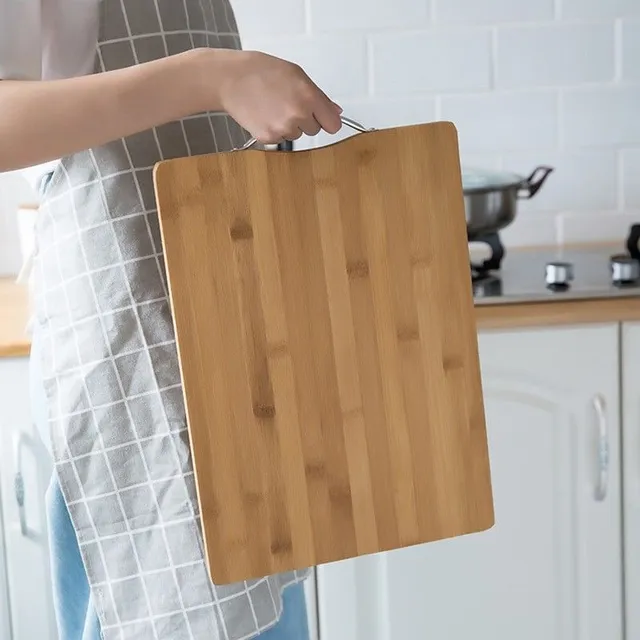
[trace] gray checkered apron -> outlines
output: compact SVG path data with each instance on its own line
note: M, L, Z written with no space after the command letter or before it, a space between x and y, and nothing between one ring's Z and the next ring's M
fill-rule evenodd
M235 640L254 637L277 622L282 608L281 591L285 586L303 578L307 572L285 574L220 588L211 584L205 565L194 479L152 180L153 164L163 159L226 150L243 144L247 134L224 114L207 112L62 159L45 191L37 233L35 311L49 411L53 453L59 481L76 531L104 639ZM235 19L227 0L102 0L96 72L118 69L198 47L240 48Z

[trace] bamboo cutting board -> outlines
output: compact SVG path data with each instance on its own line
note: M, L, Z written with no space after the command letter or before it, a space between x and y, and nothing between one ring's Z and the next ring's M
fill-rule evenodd
M365 132L324 148L301 152L239 151L165 161L156 166L155 182L207 556L213 582L223 584L488 529L494 518L456 128L447 122Z

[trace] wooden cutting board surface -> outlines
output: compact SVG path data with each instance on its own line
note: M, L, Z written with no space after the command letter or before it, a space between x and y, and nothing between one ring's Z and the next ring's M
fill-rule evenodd
M212 579L221 584L490 529L494 517L456 129L448 122L366 132L324 148L294 152L249 150L165 161L156 166L155 181L206 548Z

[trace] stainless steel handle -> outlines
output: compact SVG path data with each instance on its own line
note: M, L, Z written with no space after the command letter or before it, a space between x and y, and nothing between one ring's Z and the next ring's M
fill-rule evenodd
M359 132L365 133L375 130L371 128L367 128L363 125L356 121L349 118L345 116L341 116L341 120L343 124ZM234 151L240 151L249 149L258 143L257 138L251 137L242 147L234 149Z
M598 394L593 399L593 404L598 423L598 479L595 492L595 499L600 502L605 500L608 492L610 451L608 425L606 413L606 403L605 399L602 395Z
M373 128L367 128L358 122L345 116L341 116L342 123L356 131L364 133L370 132L376 130Z

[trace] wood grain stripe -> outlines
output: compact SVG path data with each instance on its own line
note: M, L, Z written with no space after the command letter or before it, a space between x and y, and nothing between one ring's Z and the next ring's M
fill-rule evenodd
M317 381L314 391L315 401L320 408L321 425L324 438L330 500L333 516L337 547L342 557L352 557L357 551L355 525L344 430L334 352L331 321L320 231L315 194L316 189L311 157L307 156L306 162L293 167L292 176L293 183L303 186L298 203L299 210L307 213L299 216L304 262L303 276L306 283L305 292L308 303L312 349L315 354L313 364Z
M420 538L413 477L413 467L402 383L402 375L396 335L396 323L393 312L393 300L386 229L381 187L379 183L381 173L377 173L372 165L376 155L365 155L360 158L359 177L361 200L361 228L368 251L377 332L381 366L384 370L383 395L387 419L387 432L393 476L400 543L404 545L413 544ZM363 219L366 211L367 220Z
M342 176L337 186L339 195L341 225L349 279L350 299L355 332L357 359L363 406L368 457L373 465L371 478L376 514L377 534L381 549L390 549L396 547L399 539L390 454L387 435L387 422L382 389L382 373L374 315L374 305L369 268L364 276L354 278L349 271L349 264L366 264L367 256L359 212L360 202L359 192L351 187L358 182L358 166L347 158L337 157L336 162L336 175Z
M234 257L234 249L229 233L230 220L219 214L209 226L208 243L210 252L211 275L215 280L220 296L212 327L216 334L216 356L224 364L218 393L224 394L217 404L225 406L225 414L220 418L225 420L225 448L236 471L238 499L241 503L237 521L234 521L234 534L239 538L236 562L246 562L246 571L271 560L268 540L262 533L268 526L268 510L263 503L264 481L262 476L261 433L253 410L251 380L248 374L246 359L237 356L243 353L242 315L235 285L237 275ZM225 210L234 211L234 202L227 200ZM244 443L257 440L258 447L247 447ZM228 517L223 513L222 518Z
M291 354L284 349L269 354L269 364L277 413L274 421L277 429L277 442L280 454L282 478L285 490L290 531L281 540L272 540L272 549L277 564L285 565L288 555L298 564L302 558L314 558L314 538L306 486L304 456L299 428L299 416ZM289 344L280 266L280 259L274 226L272 204L273 192L269 183L269 174L265 156L251 153L252 162L247 169L247 194L251 207L254 232L254 248L258 269L267 340L268 344ZM277 528L271 531L281 531Z
M435 426L425 392L425 380L422 362L421 340L431 342L431 335L422 336L419 329L418 304L431 304L431 299L417 300L413 284L413 265L417 262L407 250L411 245L413 235L421 233L420 229L414 229L413 224L420 220L423 212L417 209L411 196L424 178L420 165L416 164L409 167L401 166L396 162L388 162L384 168L390 181L401 186L393 195L397 198L395 203L389 201L389 194L383 192L385 209L396 206L396 216L387 218L386 229L390 251L389 262L394 278L394 304L406 410L409 423L421 426L409 432L410 445L414 474L416 500L419 505L437 505L437 470L433 462L430 438L430 432ZM417 509L420 530L436 537L442 533L437 518L426 509Z
M244 534L244 517L238 477L234 472L236 466L234 441L229 427L231 419L226 393L226 386L222 370L208 360L201 360L196 367L184 365L184 353L194 353L212 347L218 352L222 334L218 309L219 300L214 296L198 296L197 283L214 277L211 263L207 261L195 262L187 259L193 251L206 256L210 250L209 227L205 223L207 211L204 203L191 203L188 208L192 222L204 230L195 238L191 238L189 230L180 224L182 205L176 201L173 215L164 217L162 231L165 250L185 263L186 281L178 285L169 273L170 294L174 297L177 287L185 286L188 293L188 304L174 308L174 321L179 325L195 316L209 318L209 332L177 332L177 344L181 362L188 422L195 427L190 432L195 472L210 475L220 493L208 491L199 486L198 491L201 515L211 526L204 531L205 544L216 556L223 553L231 556L235 566L245 572L250 570ZM182 172L181 186L192 191L200 188L200 172L193 167ZM213 407L208 406L207 399L197 392L201 380L209 380L210 391L224 400ZM219 428L214 436L208 429L199 428L203 416L208 416ZM226 563L218 572L219 579L224 581L228 575ZM220 503L218 495L230 496L232 504ZM204 458L197 455L198 450L204 452Z
M287 317L304 315L309 320L304 323L297 323L290 336L290 344L297 381L296 390L299 412L305 458L312 465L306 470L309 499L319 504L319 510L312 513L313 525L317 531L321 526L324 534L315 539L317 554L324 554L329 547L341 550L341 555L345 555L344 547L352 549L355 541L352 519L344 516L344 510L348 505L344 497L342 477L347 475L340 467L340 460L344 458L344 444L341 433L336 433L334 417L326 414L327 401L322 394L331 397L333 381L325 379L323 363L326 359L327 340L318 340L317 335L321 328L323 308L318 308L310 284L313 278L322 273L322 265L316 258L310 267L312 247L309 243L307 229L314 211L313 190L303 183L295 203L296 211L308 211L307 215L298 215L290 219L276 218L276 239L281 260L280 269L283 277L284 301ZM276 197L278 209L286 207L290 194L281 191ZM286 168L287 181L291 184L298 184L299 177ZM313 360L307 357L312 351L315 355ZM324 470L321 476L316 471L320 469Z
M335 363L342 413L344 435L358 552L363 553L372 553L379 548L365 425L359 375L353 318L350 297L347 261L345 253L338 192L336 187L335 164L331 156L316 156L312 171L322 186L316 189L316 201L331 323Z

